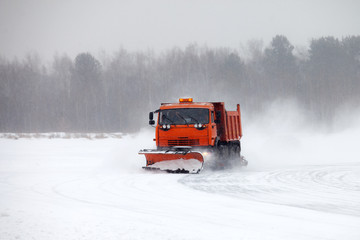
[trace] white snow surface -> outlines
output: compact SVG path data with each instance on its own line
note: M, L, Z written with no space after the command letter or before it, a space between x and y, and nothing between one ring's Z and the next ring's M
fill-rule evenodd
M360 128L346 128L329 134L295 130L284 122L277 127L260 128L258 123L244 127L244 137L242 143L243 154L249 162L248 168L214 171L205 168L200 174L171 174L145 171L141 168L145 163L145 157L136 153L140 149L153 147L153 133L146 130L136 135L105 139L0 139L0 240L23 239L78 239L117 239L262 239L339 239L360 240L360 158L357 145Z

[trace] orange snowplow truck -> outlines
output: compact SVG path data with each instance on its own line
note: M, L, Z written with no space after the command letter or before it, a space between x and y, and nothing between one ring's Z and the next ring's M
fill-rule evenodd
M223 102L193 102L193 98L180 98L178 103L162 103L159 110L149 113L149 125L155 125L154 114L157 113L157 120L155 138L157 149L144 149L139 151L139 154L144 154L146 158L146 164L145 169L156 169L174 173L199 173L202 169L204 165L204 157L210 154L217 164L224 166L231 161L236 161L241 165L247 165L247 161L241 157L240 153L241 149L240 140L242 136L240 106L238 103L236 111L226 111L225 106Z

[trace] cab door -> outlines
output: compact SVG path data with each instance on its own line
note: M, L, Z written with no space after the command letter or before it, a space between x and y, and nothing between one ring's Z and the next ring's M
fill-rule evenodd
M210 134L211 134L210 139L210 143L213 147L214 146L217 135L217 129L215 121L215 114L214 110L211 110L210 113L211 117L210 115Z

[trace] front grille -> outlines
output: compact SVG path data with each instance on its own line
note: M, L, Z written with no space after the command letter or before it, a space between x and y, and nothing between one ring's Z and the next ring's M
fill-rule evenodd
M171 146L192 146L199 145L199 139L177 139L175 140L168 140L168 145Z

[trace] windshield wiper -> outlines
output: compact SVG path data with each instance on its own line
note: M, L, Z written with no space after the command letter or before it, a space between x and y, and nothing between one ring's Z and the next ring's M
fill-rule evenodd
M165 119L169 120L171 123L175 125L175 122L165 115L162 115L162 118ZM162 124L164 124L163 122Z
M195 120L195 121L198 125L200 122L195 118L193 116L187 115L188 117L194 120Z
M176 115L183 119L185 122L188 127L189 125L187 121L181 114L177 112Z

